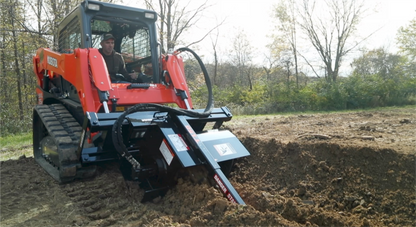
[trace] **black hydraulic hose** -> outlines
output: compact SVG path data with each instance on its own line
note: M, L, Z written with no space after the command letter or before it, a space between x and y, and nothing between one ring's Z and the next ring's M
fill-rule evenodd
M211 80L210 79L207 71L204 64L201 59L194 51L189 48L185 47L181 48L180 48L176 51L180 52L187 51L191 53L195 58L198 62L200 66L204 76L205 81L207 86L208 92L208 100L206 108L203 114L207 113L207 117L210 114L213 108L213 96Z
M124 143L122 133L122 125L127 115L140 111L147 110L154 110L171 113L179 115L183 115L193 117L206 117L210 115L213 109L213 98L212 85L205 66L199 56L195 52L188 48L184 47L177 50L179 52L187 51L193 54L193 55L197 60L200 66L204 76L208 91L208 100L207 105L203 113L198 112L190 110L174 108L158 104L148 103L137 104L131 107L118 117L112 128L112 140L117 151L130 162L135 169L140 168L140 164L132 156L128 151Z

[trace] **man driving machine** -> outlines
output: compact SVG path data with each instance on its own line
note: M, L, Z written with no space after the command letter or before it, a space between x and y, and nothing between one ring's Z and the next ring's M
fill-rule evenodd
M109 33L103 35L102 39L100 44L102 48L99 49L99 51L103 57L106 63L109 74L112 82L118 81L139 82L143 81L135 81L139 78L137 73L128 73L126 69L125 63L122 55L114 50L114 43L115 39L113 35Z

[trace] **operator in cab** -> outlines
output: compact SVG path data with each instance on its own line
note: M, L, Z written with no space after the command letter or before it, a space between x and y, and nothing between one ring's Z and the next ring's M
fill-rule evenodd
M114 43L115 39L113 35L109 33L103 35L102 39L100 44L102 48L99 49L99 51L103 57L106 63L109 74L112 82L121 81L136 82L138 75L137 73L128 73L126 69L125 63L122 55L114 50Z

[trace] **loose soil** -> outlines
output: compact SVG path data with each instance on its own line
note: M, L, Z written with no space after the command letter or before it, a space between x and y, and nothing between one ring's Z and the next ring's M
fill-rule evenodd
M400 108L381 110L344 113L261 116L234 119L224 125L236 135L252 154L237 160L229 179L246 203L246 206L232 204L222 195L217 187L211 185L209 180L199 182L190 177L180 178L176 187L170 190L166 196L146 203L139 203L143 193L137 184L125 181L120 173L116 164L107 164L99 167L98 174L93 178L60 185L56 182L38 166L31 156L1 162L1 226L226 226L415 226L416 208L415 166L416 128L416 108Z

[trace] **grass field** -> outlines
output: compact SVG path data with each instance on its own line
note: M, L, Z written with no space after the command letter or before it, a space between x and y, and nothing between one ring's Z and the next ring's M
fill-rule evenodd
M17 159L24 155L27 157L33 156L32 141L32 132L10 136L4 137L0 137L0 161L12 159ZM401 109L411 112L415 111L416 106L412 105L411 106L395 107L387 107L381 108L365 109L338 111L334 111L328 112L320 111L296 112L292 112L278 113L271 115L263 115L263 117L274 116L278 115L283 116L289 116L303 114L317 114L340 113L350 113L366 111L378 110L382 110ZM254 117L251 115L234 115L232 122L236 122L242 120L248 117Z
M17 159L22 156L25 155L26 157L33 156L32 141L32 133L31 132L27 133L4 137L0 137L0 161L2 161L12 159Z

